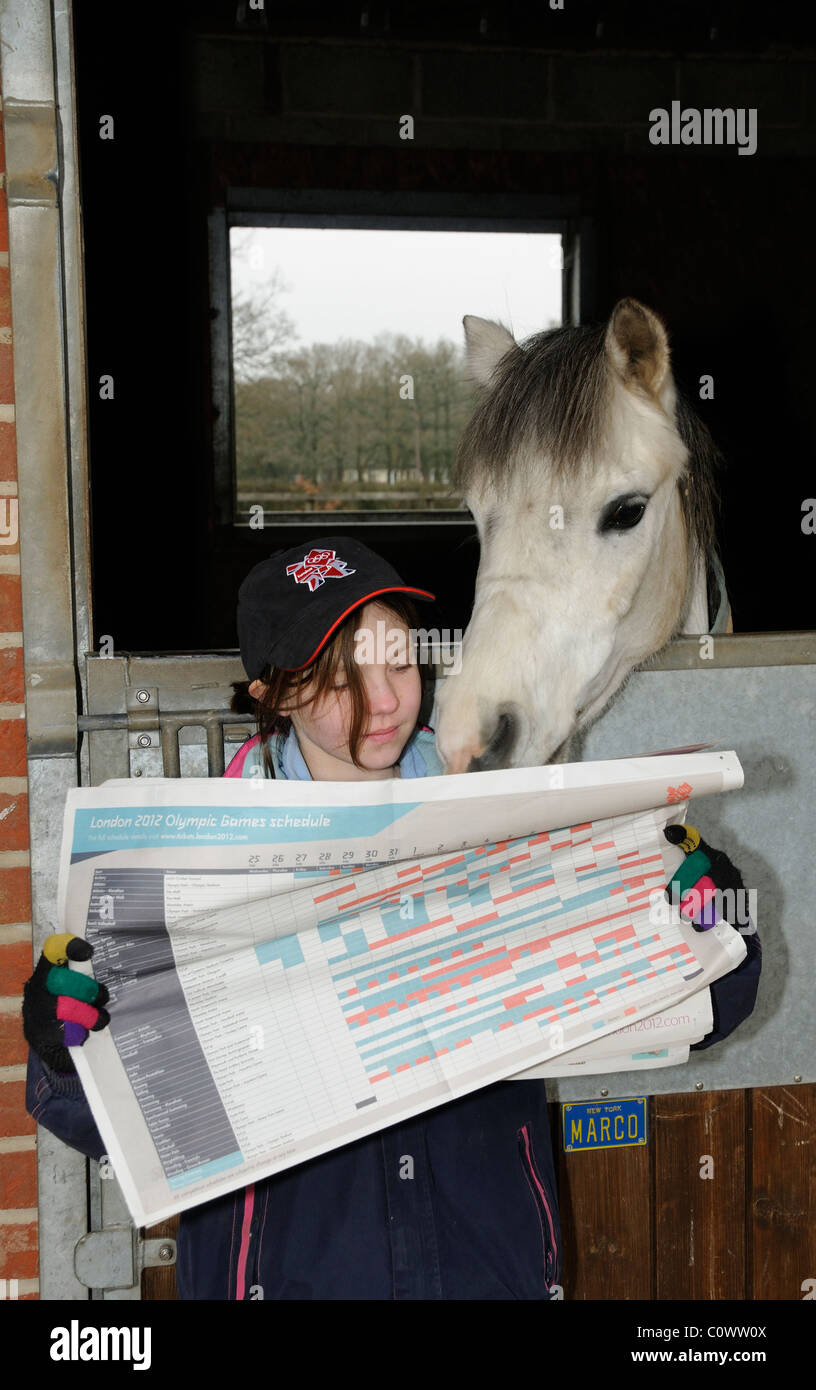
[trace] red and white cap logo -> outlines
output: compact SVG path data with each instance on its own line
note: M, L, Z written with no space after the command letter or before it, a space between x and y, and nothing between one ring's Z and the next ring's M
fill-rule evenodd
M297 584L308 584L311 593L321 586L327 578L345 578L357 572L348 568L346 562L337 558L335 551L330 549L313 549L300 562L286 566L286 573L293 576Z

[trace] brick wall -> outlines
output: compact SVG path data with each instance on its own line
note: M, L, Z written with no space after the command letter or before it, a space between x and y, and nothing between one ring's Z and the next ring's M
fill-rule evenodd
M21 989L32 970L32 943L29 836L24 709L23 650L17 510L17 483L12 324L9 279L8 225L2 103L0 95L0 1298L32 1299L38 1296L36 1128L24 1107L26 1047L20 1025Z

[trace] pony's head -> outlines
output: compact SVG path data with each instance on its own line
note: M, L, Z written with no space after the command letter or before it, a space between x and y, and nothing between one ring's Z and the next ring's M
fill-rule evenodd
M473 613L464 639L461 671L442 680L438 700L437 741L448 772L540 764L560 758L569 738L601 712L632 670L683 628L705 575L705 559L713 544L715 445L674 387L666 330L659 316L633 299L623 299L603 327L563 327L539 334L519 345L502 325L472 316L464 319L469 374L485 389L459 445L455 479L474 516L482 546Z

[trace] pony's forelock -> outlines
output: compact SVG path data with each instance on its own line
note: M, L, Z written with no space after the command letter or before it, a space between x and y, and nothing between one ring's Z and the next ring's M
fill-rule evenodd
M599 446L609 398L610 384L604 345L605 328L561 327L536 334L504 355L462 435L457 452L454 482L465 493L489 470L492 483L500 490L525 457L543 453L551 460L554 476L577 474Z

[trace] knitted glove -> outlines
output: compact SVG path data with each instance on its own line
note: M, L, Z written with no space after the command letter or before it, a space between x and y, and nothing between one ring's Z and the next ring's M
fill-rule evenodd
M22 1015L24 1036L32 1050L54 1071L65 1074L74 1074L76 1070L69 1051L71 1047L83 1045L90 1031L99 1031L109 1024L110 1016L104 1006L110 997L107 988L91 977L70 969L69 962L90 960L94 948L81 938L68 934L54 934L47 939L33 975L24 985Z
M739 871L722 851L715 850L703 840L694 826L670 825L663 830L668 841L684 850L685 858L676 871L667 889L674 902L679 902L680 913L689 918L702 930L710 929L720 918L736 928L736 922L730 922L727 911L734 915L737 891L741 894L741 901L747 902L747 894ZM715 896L718 890L732 890L718 902ZM727 909L724 916L718 915L718 907Z
M755 925L746 913L742 923L738 921L737 903L748 905L748 896L740 872L724 852L712 848L692 825L671 825L664 828L665 839L683 849L685 856L666 889L667 896L679 905L680 913L691 920L698 931L708 930L719 920L726 921L743 936L747 951L745 960L710 986L712 999L714 1030L700 1042L691 1045L691 1050L703 1049L725 1038L753 1011L762 963L762 947Z

